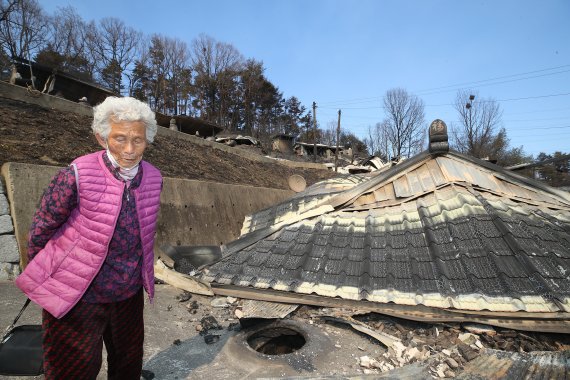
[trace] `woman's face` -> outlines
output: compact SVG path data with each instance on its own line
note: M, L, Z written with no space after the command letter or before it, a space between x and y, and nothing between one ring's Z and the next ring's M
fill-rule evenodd
M103 139L99 134L95 134L99 143L103 148L108 149L120 166L126 168L130 168L137 164L142 158L144 152L147 146L146 131L145 124L141 121L126 121L114 122L110 121L111 128L107 140Z

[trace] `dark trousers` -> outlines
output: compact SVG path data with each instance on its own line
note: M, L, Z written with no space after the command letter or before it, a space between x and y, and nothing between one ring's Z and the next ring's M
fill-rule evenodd
M101 367L103 342L107 351L108 373L108 379L127 380L133 379L140 380L142 368L144 331L143 314L144 301L142 288L136 295L126 300L114 303L100 304L92 304L80 301L70 312L61 319L57 319L44 310L43 317L44 338L43 342L44 356L44 371L46 380L57 379L96 379Z

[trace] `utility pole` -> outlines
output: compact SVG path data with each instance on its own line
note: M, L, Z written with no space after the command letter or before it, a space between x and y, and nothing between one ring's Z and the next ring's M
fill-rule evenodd
M316 111L316 106L317 108L316 102L313 101L312 107L313 111L313 124L314 130L313 128L314 134L314 147L313 151L314 155L314 162L316 162L317 156L317 148L316 144L317 130Z
M469 122L468 131L469 147L471 150L471 154L475 153L474 152L473 139L474 139L473 135L472 114L472 108L475 97L474 95L470 95L469 97L469 101L467 102L465 106L469 113Z
M338 121L336 135L336 141L335 160L335 172L338 172L338 167L337 163L338 159L339 143L340 129L341 111L339 108L338 113Z

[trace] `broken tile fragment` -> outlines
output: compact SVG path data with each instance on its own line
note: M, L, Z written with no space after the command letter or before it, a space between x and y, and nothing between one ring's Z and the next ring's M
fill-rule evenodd
M226 297L215 297L217 298L213 298L210 303L211 306L217 308L222 308L229 307L229 305Z
M407 348L404 353L404 357L408 362L414 360L418 360L421 356L421 352L415 347L410 347L412 348Z
M204 336L204 340L206 344L213 344L219 341L220 337L219 335L209 334Z
M460 333L458 336L458 340L465 344L469 345L474 344L478 339L476 338L478 337L473 334L469 333Z
M470 333L481 335L484 334L488 335L493 336L497 334L496 330L492 327L487 325L472 323L466 323L461 326Z
M456 360L450 357L447 357L445 361L448 366L452 369L455 369L459 367L459 365Z
M202 329L200 333L201 335L205 335L207 334L209 330L220 330L223 328L213 316L207 316L203 318L202 318L200 322Z
M474 359L478 356L478 353L473 349L467 345L465 344L459 344L457 347L459 352L464 359L468 361L470 361Z
M361 356L359 359L359 363L361 367L367 368L371 368L371 363L372 359L368 356Z
M190 292L184 291L182 293L177 296L176 297L177 300L182 303L185 302L186 302L192 298L192 294Z

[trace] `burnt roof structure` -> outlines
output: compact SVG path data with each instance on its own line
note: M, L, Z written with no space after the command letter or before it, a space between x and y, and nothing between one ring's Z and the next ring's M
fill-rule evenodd
M158 124L164 127L169 127L171 119L175 119L177 127L178 127L180 132L195 135L197 131L200 136L205 137L214 136L223 130L223 128L205 120L184 115L174 115L170 116L159 112L155 112L155 116Z
M59 69L26 60L19 58L15 58L15 64L19 72L24 79L30 79L30 64L32 67L32 71L35 78L35 87L41 90L51 79L53 87L48 93L58 94L65 99L77 102L81 98L86 97L90 105L96 105L102 103L108 96L120 96L111 90L95 83L85 80Z
M428 150L390 168L365 176L354 175L318 183L282 203L246 218L241 237L224 247L222 260L205 268L200 278L216 286L234 286L252 289L266 289L302 295L315 295L347 300L471 311L548 313L570 313L570 195L487 162L449 150L445 123L436 120L430 127L430 146Z

